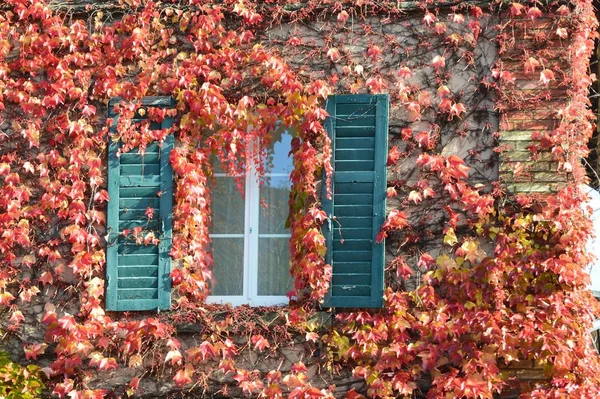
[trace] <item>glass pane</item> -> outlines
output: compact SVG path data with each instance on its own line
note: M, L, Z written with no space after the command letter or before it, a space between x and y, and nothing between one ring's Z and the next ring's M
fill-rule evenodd
M243 266L244 244L244 240L241 236L240 238L213 238L213 252L214 262L212 283L213 287L211 294L224 296L227 295L243 295Z
M285 228L285 222L288 216L288 205L290 189L290 182L288 177L264 177L263 184L260 188L259 223L259 234L285 234L289 233L289 229Z
M293 288L292 279L289 270L289 238L284 237L280 238L259 238L258 261L258 295L275 295L284 296Z
M214 234L244 234L244 201L241 194L237 189L236 184L235 177L216 177L216 186L213 191L212 196L212 227L210 232Z
M289 175L293 169L293 163L292 158L288 156L291 146L292 135L286 130L276 129L272 135L272 141L266 149L265 168L265 173L284 173Z

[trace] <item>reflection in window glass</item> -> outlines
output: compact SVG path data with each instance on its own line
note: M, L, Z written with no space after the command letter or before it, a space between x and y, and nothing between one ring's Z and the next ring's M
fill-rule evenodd
M237 188L235 178L233 177L216 177L216 186L213 190L212 199L212 223L211 233L216 234L243 234L244 230L244 219L245 207L244 200Z
M244 237L238 238L213 238L213 244L212 242L214 263L213 276L212 285L213 283L212 295L230 296L237 295L243 295L243 271L244 261L243 257L244 251Z
M266 155L264 163L265 174L271 174L269 173L277 174L281 173L289 175L293 169L293 160L288 155L291 148L292 135L287 130L279 130L274 133L271 143L266 147Z
M292 289L292 279L289 270L289 237L280 237L278 238L259 238L258 259L258 295L275 295L284 296Z
M288 177L271 177L264 182L260 189L259 224L260 227L259 232L262 234L289 234L289 229L285 228L285 224L288 214L288 207L290 188L290 182Z

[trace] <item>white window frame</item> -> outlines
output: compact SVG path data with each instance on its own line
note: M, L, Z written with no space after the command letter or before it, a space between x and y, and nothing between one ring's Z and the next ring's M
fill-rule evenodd
M251 161L250 167L247 171L245 182L244 215L244 234L210 234L210 238L244 238L243 285L243 295L210 295L207 299L207 303L224 304L228 303L234 306L246 305L255 306L267 306L288 305L290 299L285 295L258 295L258 260L259 236L263 238L290 238L292 233L282 234L259 234L260 196L260 177L255 163ZM286 173L264 173L264 177L285 177L289 179L290 175ZM214 173L214 177L236 177L226 173ZM251 147L248 154L253 154ZM213 269L219 266L214 264ZM289 269L289 264L285 266Z

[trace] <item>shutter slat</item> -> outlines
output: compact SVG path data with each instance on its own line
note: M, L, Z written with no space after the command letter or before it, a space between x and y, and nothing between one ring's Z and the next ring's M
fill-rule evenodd
M372 235L372 228L347 228L342 225L337 228L334 227L333 236L333 240L340 239L371 239Z
M351 185L348 185L349 193L355 193L359 191L366 192L364 190L364 186L360 185L360 183L371 183L375 181L375 177L373 172L357 171L343 171L335 173L334 182L339 183L351 183Z
M154 142L155 143L150 143L146 146L145 151L145 153L157 153L160 151L160 147L158 143Z
M370 273L354 273L350 274L334 274L332 277L332 286L347 285L361 285L365 283L365 282L369 282L371 278Z
M129 164L127 165L121 165L121 175L124 176L134 175L147 176L156 176L160 177L160 164Z
M135 219L131 220L119 221L119 228L121 232L125 229L132 229L136 227L141 227L145 230L155 230L159 229L159 221L155 219L147 220L149 219Z
M349 195L341 194L336 195L336 205L373 205L373 196L369 194L347 194Z
M375 138L365 137L354 137L350 138L339 138L335 139L335 144L336 148L343 149L367 149L371 148L371 149L375 147Z
M336 122L336 126L340 126L342 127L349 126L360 127L373 128L375 121L375 116L355 114L356 115L338 116Z
M127 299L119 298L116 309L110 309L117 311L153 311L157 309L157 299L147 299L141 298L131 299Z
M359 262L372 261L372 253L370 250L366 251L358 251L349 249L345 251L337 250L339 251L332 250L332 256L334 263L335 261L346 262L350 262L354 261Z
M159 159L159 153L155 152L146 152L145 154L133 153L127 153L121 154L120 161L121 165L132 164L142 164L146 165L155 164L159 164L160 160Z
M327 104L328 117L324 123L332 142L333 163L334 171L332 180L333 198L327 201L325 190L322 201L325 212L333 217L332 223L325 224L323 228L327 249L326 260L332 267L332 286L325 300L326 306L351 308L368 307L381 307L383 295L384 245L374 241L379 229L385 219L385 197L386 183L388 95L344 95L329 97Z
M119 217L120 221L143 220L153 220L148 218L146 215L146 208L142 209L119 209ZM159 213L159 208L154 208L154 218L156 218Z
M332 295L341 297L358 296L370 296L371 292L371 285L357 285L349 284L347 285L342 285L332 286ZM349 301L348 306L344 307L356 307L351 305L351 301ZM342 307L341 305L337 307Z
M375 135L375 127L357 126L345 126L343 127L338 127L337 130L338 138L373 138Z
M333 251L343 251L349 248L354 251L358 250L370 251L372 246L372 240L368 239L349 239L339 240L333 239Z
M129 198L136 197L134 198L145 197L158 197L158 192L160 191L160 187L158 185L155 187L121 187L119 191L120 191L120 198Z
M119 267L118 273L119 281L123 277L137 277L135 278L144 277L158 277L158 265L138 266L137 264L136 266L126 267Z
M334 166L335 170L339 172L342 171L349 171L353 172L358 171L368 171L373 170L374 165L374 161L368 161L362 160L356 161L335 161Z
M124 255L147 255L154 254L158 253L158 247L155 245L147 245L149 246L141 245L137 245L135 243L131 244L118 244L118 250L119 254Z
M366 104L371 105L375 102L374 98L383 96L387 98L389 96L385 95L376 96L368 94L353 94L351 95L338 95L330 96L330 99L335 97L335 102L338 106L342 106L348 104L359 104L363 105Z
M117 289L117 300L134 299L158 299L158 288L136 288L134 289Z
M118 260L120 266L132 266L149 265L158 266L158 253L154 254L143 254L123 255L119 255Z
M376 116L376 105L368 103L338 103L336 112L338 118L347 116L352 115L363 115Z
M357 161L370 161L374 160L374 149L338 149L336 152L336 161L356 160Z
M334 207L334 214L341 217L346 216L373 216L373 207L368 205L363 206L357 205L337 205L337 203Z
M118 282L118 289L129 289L140 288L144 289L151 288L155 288L158 284L158 277L144 277L135 276L131 277L119 277Z
M336 228L367 228L371 230L373 225L372 217L345 217L337 216L336 218L337 224L335 222Z
M371 270L371 262L347 262L337 261L336 264L336 274L370 274Z
M364 193L368 194L372 193L373 189L373 183L369 182L360 182L354 183L349 181L348 184L343 184L337 179L333 190L334 194L351 194Z
M160 182L160 175L131 175L129 176L121 176L121 180L120 183L121 187L153 187L157 188Z
M150 197L148 198L129 198L125 199L121 198L119 201L119 207L122 209L145 209L149 207L152 208L157 208L160 206L159 197Z

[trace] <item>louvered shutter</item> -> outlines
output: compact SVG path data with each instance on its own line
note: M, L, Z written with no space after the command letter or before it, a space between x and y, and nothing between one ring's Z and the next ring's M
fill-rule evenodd
M108 241L107 246L107 275L106 310L119 311L167 310L170 306L171 281L169 276L171 267L169 253L171 248L173 191L173 175L169 160L169 155L174 143L173 135L168 135L161 147L157 143L149 144L143 156L135 149L118 157L117 152L122 143L110 141L108 152L108 186L109 200L107 214ZM126 229L132 231L137 226L142 227L144 235L152 231L159 240L159 245L141 245L121 234ZM149 97L142 100L143 107L173 107L173 100L168 97ZM163 129L171 127L173 122L172 118L166 118L159 124L152 122L149 129ZM111 129L115 129L118 116L113 113L114 104L119 99L113 99L109 105L109 117L116 119ZM154 217L150 219L146 216L147 207L154 209Z
M329 201L323 191L323 208L331 218L324 228L327 245L326 261L332 266L333 273L330 291L325 300L325 305L329 307L352 308L370 308L381 307L383 302L384 243L376 243L376 236L385 217L387 144L389 95L337 95L328 97L326 108L329 114L325 125L332 142L334 172L332 182L333 197Z

